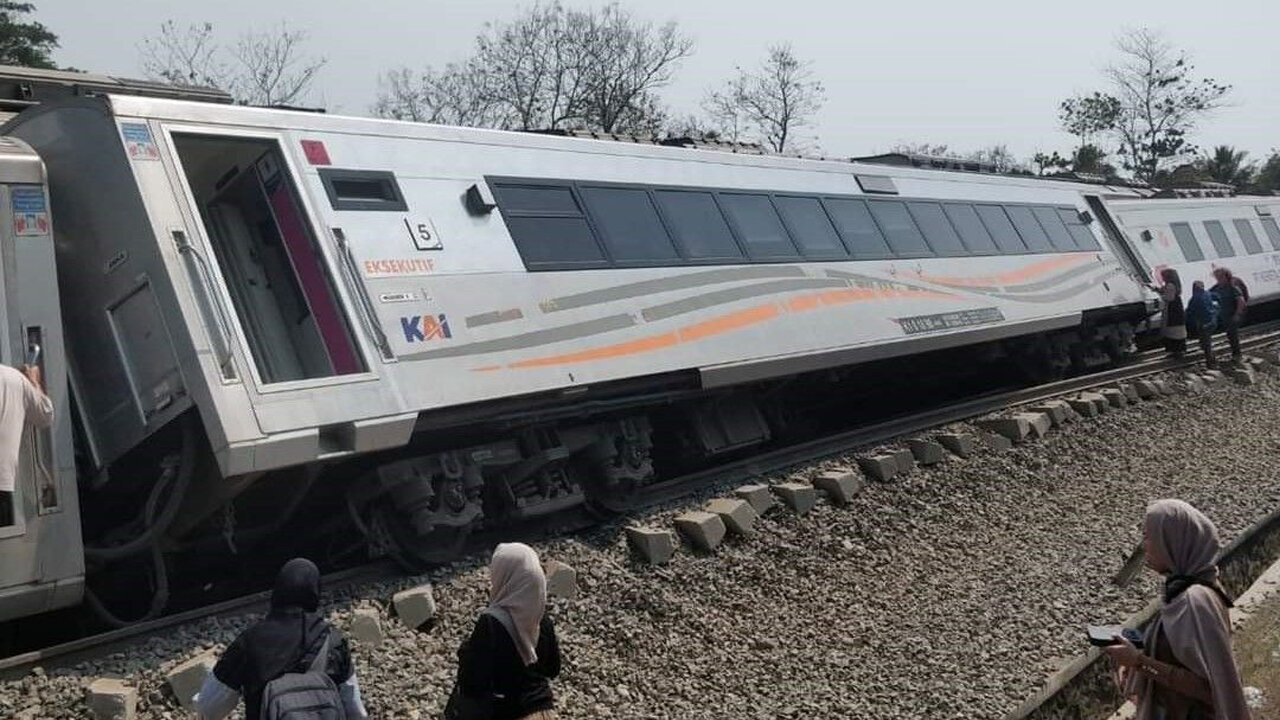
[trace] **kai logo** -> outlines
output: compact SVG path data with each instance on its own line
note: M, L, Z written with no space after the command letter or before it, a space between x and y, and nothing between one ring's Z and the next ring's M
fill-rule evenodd
M449 340L452 336L445 313L434 315L401 316L400 320L401 328L406 341L410 343L437 340Z

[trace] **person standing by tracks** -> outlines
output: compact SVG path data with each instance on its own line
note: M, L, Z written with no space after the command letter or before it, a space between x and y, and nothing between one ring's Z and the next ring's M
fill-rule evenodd
M448 720L555 720L554 699L549 682L560 673L561 659L554 626L546 613L546 579L536 552L523 543L502 543L496 548L490 564L490 602L476 622L471 634L458 651L459 663L457 680L443 715Z
M1239 336L1239 327L1242 320L1247 302L1234 281L1234 277L1229 269L1220 267L1213 270L1216 283L1211 290L1217 298L1219 306L1218 326L1227 336L1231 351L1232 362L1238 362L1242 356Z
M1165 268L1160 271L1162 284L1158 287L1151 286L1161 297L1161 332L1166 352L1179 359L1185 353L1187 334L1185 310L1181 296L1182 285L1178 273L1173 268Z
M317 612L320 594L318 568L310 560L295 557L282 567L276 579L267 616L240 634L227 648L195 697L195 709L200 720L221 720L232 713L243 694L246 719L281 717L281 707L301 708L302 712L283 716L294 718L339 718L343 720L362 720L369 717L362 702L349 647L344 637ZM294 683L289 686L276 685L280 680L299 677L320 683Z
M14 506L17 474L24 431L29 424L38 427L48 427L53 418L53 404L43 390L39 367L34 365L23 365L21 369L0 365L0 527L15 524L17 510Z
M1207 369L1217 368L1217 362L1213 352L1211 336L1217 326L1218 310L1214 297L1205 287L1203 281L1194 281L1192 288L1192 292L1185 309L1186 321L1188 332L1196 338L1203 353Z
M1246 720L1250 717L1231 647L1231 628L1228 610L1233 604L1218 580L1217 558L1221 547L1216 527L1205 515L1183 500L1166 499L1153 502L1146 511L1143 526L1143 546L1146 565L1165 576L1162 605L1154 621L1146 629L1141 650L1120 636L1102 650L1116 664L1121 688L1137 706L1136 720Z

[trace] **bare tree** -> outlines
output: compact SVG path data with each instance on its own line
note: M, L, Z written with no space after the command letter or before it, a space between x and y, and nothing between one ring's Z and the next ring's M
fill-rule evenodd
M229 77L228 67L219 59L219 47L213 36L213 25L207 22L180 27L173 20L163 22L157 35L143 39L139 46L143 72L150 77L160 79L173 84L197 85L226 89Z
M955 153L951 152L948 144L941 144L925 142L915 142L905 143L899 142L890 147L889 152L912 155L910 154L941 158L952 157L958 157Z
M586 123L607 132L652 132L661 122L662 110L654 91L669 83L678 64L692 52L692 41L679 32L673 21L656 28L651 23L639 21L616 3L603 8L598 14L588 15L583 22L590 30L589 41L585 43L587 91L584 113Z
M285 105L295 103L303 99L321 68L326 64L326 59L303 56L303 46L308 36L305 31L291 29L283 21L277 30L258 32L249 32L240 36L232 52L239 69L232 76L231 91L242 103L257 105Z
M1094 133L1107 133L1116 139L1123 166L1139 178L1151 181L1169 167L1179 164L1198 150L1187 139L1203 118L1224 104L1231 87L1210 78L1196 78L1188 57L1157 32L1145 28L1126 31L1115 41L1121 60L1105 69L1105 74L1111 85L1111 93L1096 93L1067 100L1060 107L1060 120L1065 129L1081 137L1086 145Z
M796 136L799 130L808 126L825 101L825 92L820 81L814 79L810 63L799 60L787 43L770 48L767 58L758 71L748 72L739 68L737 76L728 82L723 90L711 92L705 104L706 110L720 122L740 116L748 126L753 126L762 143L777 153L795 149L801 144Z
M669 83L679 62L691 52L692 42L680 34L673 22L660 26L638 20L615 3L598 10L570 10L555 2L536 5L512 21L488 23L478 38L471 58L439 71L428 68L417 76L400 71L384 77L383 89L373 111L380 115L514 129L588 129L609 132L655 133L660 129L666 116L656 91Z
M439 71L429 70L419 73L403 68L390 71L382 77L379 97L372 111L380 117L419 122L466 126L486 126L494 124L492 110L474 90L470 77L465 68L451 64Z
M225 90L241 104L264 105L293 104L304 100L319 72L326 63L325 59L305 55L304 46L308 36L305 31L292 29L283 22L276 30L244 32L230 48L218 42L212 23L197 23L183 27L170 20L162 24L158 34L144 39L139 46L143 72L151 77L179 84L207 85Z

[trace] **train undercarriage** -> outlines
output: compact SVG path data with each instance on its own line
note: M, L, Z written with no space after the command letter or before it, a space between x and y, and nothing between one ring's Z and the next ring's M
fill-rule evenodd
M275 562L288 554L305 553L347 561L387 556L413 573L457 559L475 534L540 524L549 529L567 512L598 519L625 511L652 484L760 447L788 443L909 412L996 387L1041 382L1115 363L1134 347L1130 323L1110 322L1063 331L825 370L712 392L701 390L694 375L648 379L569 397L547 397L423 418L410 446L346 462L290 469L247 478L220 479L194 414L158 438L170 451L127 460L99 487L83 487L83 506L100 509L85 518L91 608L115 625L158 615L172 597L175 583L217 585L216 576L242 574L246 559ZM105 521L129 507L144 509L125 524ZM143 606L136 601L138 586L151 587L151 601ZM127 609L111 609L125 594L132 598ZM158 475L160 483L119 482Z

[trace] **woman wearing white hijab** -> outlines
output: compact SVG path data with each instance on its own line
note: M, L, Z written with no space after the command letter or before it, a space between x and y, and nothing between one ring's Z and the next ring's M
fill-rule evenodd
M470 637L459 650L458 690L470 701L450 701L451 708L487 706L483 713L494 720L555 720L554 701L549 681L559 674L561 663L558 644L552 622L546 615L546 579L537 554L532 548L520 543L503 543L496 548L490 564L490 603L477 621ZM477 711L446 709L446 718L483 714Z
M1144 549L1147 566L1166 576L1162 608L1144 634L1144 650L1139 650L1123 639L1103 649L1119 667L1124 689L1137 706L1136 720L1248 720L1249 716L1239 676L1232 654L1229 615L1230 599L1219 583L1216 563L1221 544L1214 523L1192 506L1180 500L1160 500L1150 505L1144 518Z

